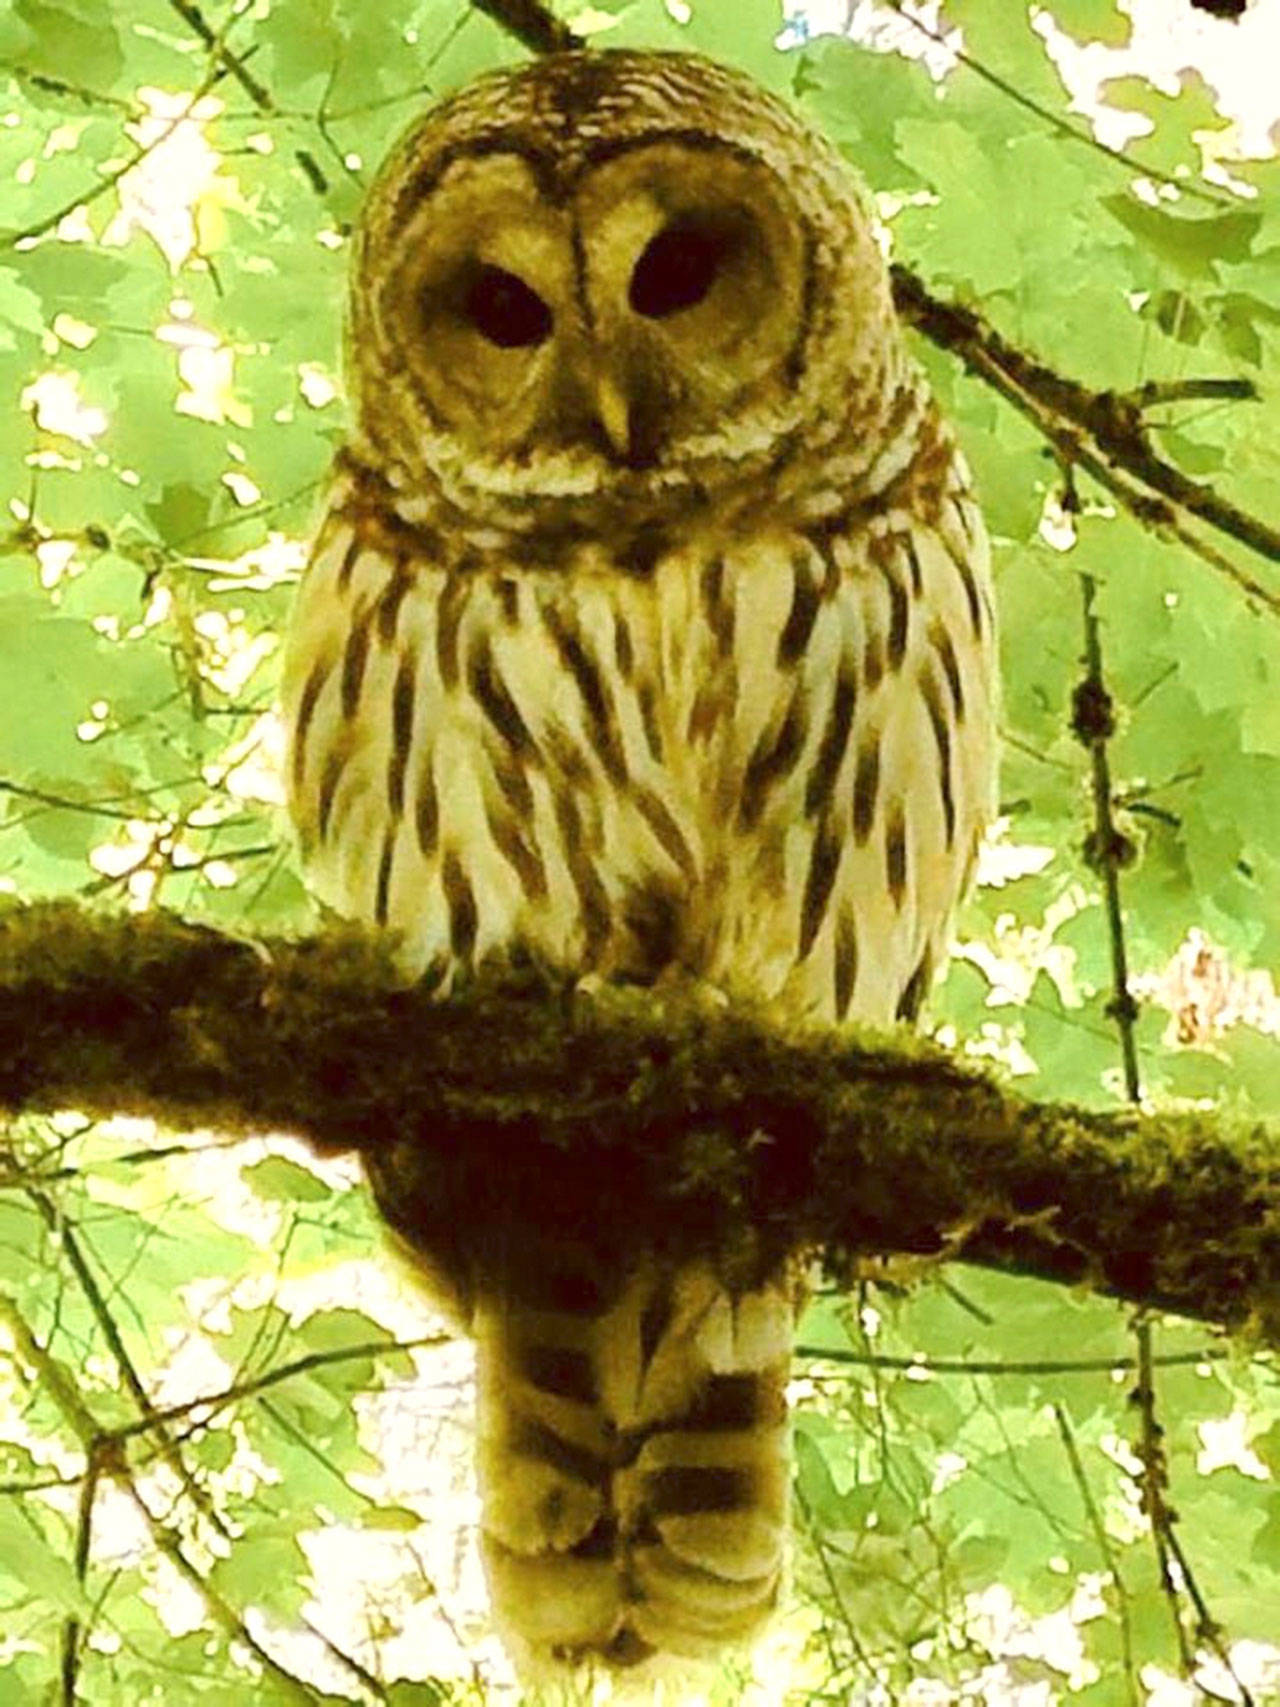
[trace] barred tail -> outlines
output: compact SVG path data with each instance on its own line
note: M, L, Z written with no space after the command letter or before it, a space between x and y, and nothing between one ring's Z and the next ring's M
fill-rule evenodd
M504 1634L529 1662L573 1661L596 1654L617 1667L659 1653L704 1660L757 1634L779 1596L788 1514L789 1454L785 1401L794 1314L793 1292L785 1275L736 1297L704 1265L661 1268L653 1262L616 1289L605 1288L590 1260L562 1249L522 1262L513 1291L480 1303L473 1324L479 1354L479 1460L486 1564L496 1616Z

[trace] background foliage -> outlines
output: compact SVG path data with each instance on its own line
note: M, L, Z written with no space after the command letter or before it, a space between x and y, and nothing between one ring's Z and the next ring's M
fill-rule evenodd
M11 0L0 14L0 485L0 890L20 899L55 893L171 907L244 933L312 924L279 810L272 700L279 635L329 458L344 432L339 347L348 232L371 166L422 102L520 51L488 20L451 0L243 0ZM406 1344L432 1328L377 1267L377 1228L350 1169L316 1163L280 1139L233 1147L68 1114L8 1130L0 1188L0 1693L6 1701L497 1700L508 1690L457 1524L470 1515L450 1388L466 1381L455 1350ZM799 1382L797 1611L783 1629L795 1700L1090 1702L1280 1698L1280 1415L1273 1365L1182 1323L1133 1324L1113 1305L968 1271L818 1302L806 1324ZM1280 1113L1280 1049L1266 985L1241 974L1280 962L1280 621L1201 560L1156 538L1081 478L1077 508L1037 434L943 350L918 346L974 465L993 534L1004 631L1006 824L932 1013L947 1035L1009 1064L1036 1094L1103 1103L1121 1090L1104 876L1084 855L1093 816L1088 757L1069 728L1083 645L1080 572L1094 578L1105 670L1120 716L1107 754L1120 826L1137 856L1121 876L1130 971L1143 991L1137 1057L1149 1096L1210 1098L1258 1116ZM895 250L940 296L977 306L1010 341L1093 388L1245 376L1260 402L1175 402L1151 412L1159 453L1261 515L1280 484L1280 166L1233 161L1227 188L1202 172L1232 138L1196 78L1173 96L1129 76L1108 97L1149 124L1121 157L1093 144L1046 47L1045 18L1076 42L1124 43L1129 22L1112 0L1055 0L1046 15L1005 0L946 0L941 26L961 26L966 58L937 82L919 60L781 29L775 0L696 0L686 25L649 0L580 20L607 42L699 47L798 100L873 182ZM1280 571L1233 545L1229 554L1275 588ZM715 1699L753 1700L745 1680L726 1677ZM1134 1372L1142 1346L1154 1348L1150 1393ZM1193 926L1223 951L1184 950Z

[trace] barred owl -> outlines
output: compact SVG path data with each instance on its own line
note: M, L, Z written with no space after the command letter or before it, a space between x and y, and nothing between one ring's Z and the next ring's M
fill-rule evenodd
M346 360L354 417L295 610L284 669L291 804L315 893L341 912L397 930L407 971L449 985L486 961L521 955L578 977L658 981L678 975L819 1025L915 1017L993 805L993 621L986 538L963 459L901 337L864 194L833 149L743 76L690 55L620 51L564 54L482 78L414 122L371 187L355 246ZM658 1653L702 1657L753 1635L778 1597L787 1522L789 1468L785 1396L795 1297L788 1272L738 1274L655 1251L622 1268L602 1241L532 1223L517 1252L466 1249L465 1228L431 1229L429 1207L406 1204L372 1166L383 1210L477 1341L483 1544L495 1612L516 1652L550 1664L595 1655L618 1667Z

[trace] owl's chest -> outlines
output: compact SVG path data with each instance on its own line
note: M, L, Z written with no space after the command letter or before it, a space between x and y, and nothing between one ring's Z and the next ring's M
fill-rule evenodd
M876 961L904 980L957 890L960 848L980 809L938 717L943 675L939 638L964 617L964 582L936 548L923 560L894 533L691 535L640 562L601 543L578 546L561 562L517 561L511 555L451 564L386 548L337 515L322 533L295 610L283 691L292 737L290 788L314 887L331 906L400 929L411 967L463 965L517 947L572 968L650 975L673 963L774 991L797 965L839 1014L850 1004L857 895L888 886L893 906L875 926Z
M843 620L820 590L829 573L787 535L735 544L708 533L638 559L604 544L579 545L559 564L502 557L457 565L409 557L362 538L358 527L332 517L319 541L299 596L286 664L283 700L291 729L290 792L317 888L344 911L394 919L400 898L430 893L429 875L462 870L496 917L519 904L537 909L561 891L579 914L598 918L611 891L647 883L654 870L687 886L698 881L750 748L815 670L834 668Z
M561 798L585 794L629 817L641 802L656 800L684 828L695 862L704 867L713 841L742 827L740 792L755 754L753 780L784 791L788 756L797 763L842 664L856 651L863 680L871 690L894 622L880 576L869 580L861 552L818 552L810 540L783 531L739 541L708 530L655 555L638 571L631 556L600 545L582 548L563 565L499 566L475 576L436 572L417 596L428 605L417 639L439 679L447 721L469 734L477 764L517 763L543 776Z

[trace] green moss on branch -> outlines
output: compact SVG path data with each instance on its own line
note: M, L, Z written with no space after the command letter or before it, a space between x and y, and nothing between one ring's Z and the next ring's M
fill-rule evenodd
M118 918L54 903L0 914L0 1107L152 1115L169 1128L212 1127L227 1133L295 1131L322 1151L359 1150L387 1218L437 1249L461 1238L495 1251L521 1241L532 1227L581 1235L603 1250L709 1251L728 1271L770 1263L792 1248L819 1248L837 1273L866 1252L945 1255L1070 1282L1274 1337L1280 1322L1280 1148L1273 1133L1199 1114L1138 1116L1027 1102L912 1036L787 1034L758 1016L721 1007L697 990L575 992L536 980L481 980L445 1000L395 985L387 945L348 931L297 942L248 943L159 914Z

